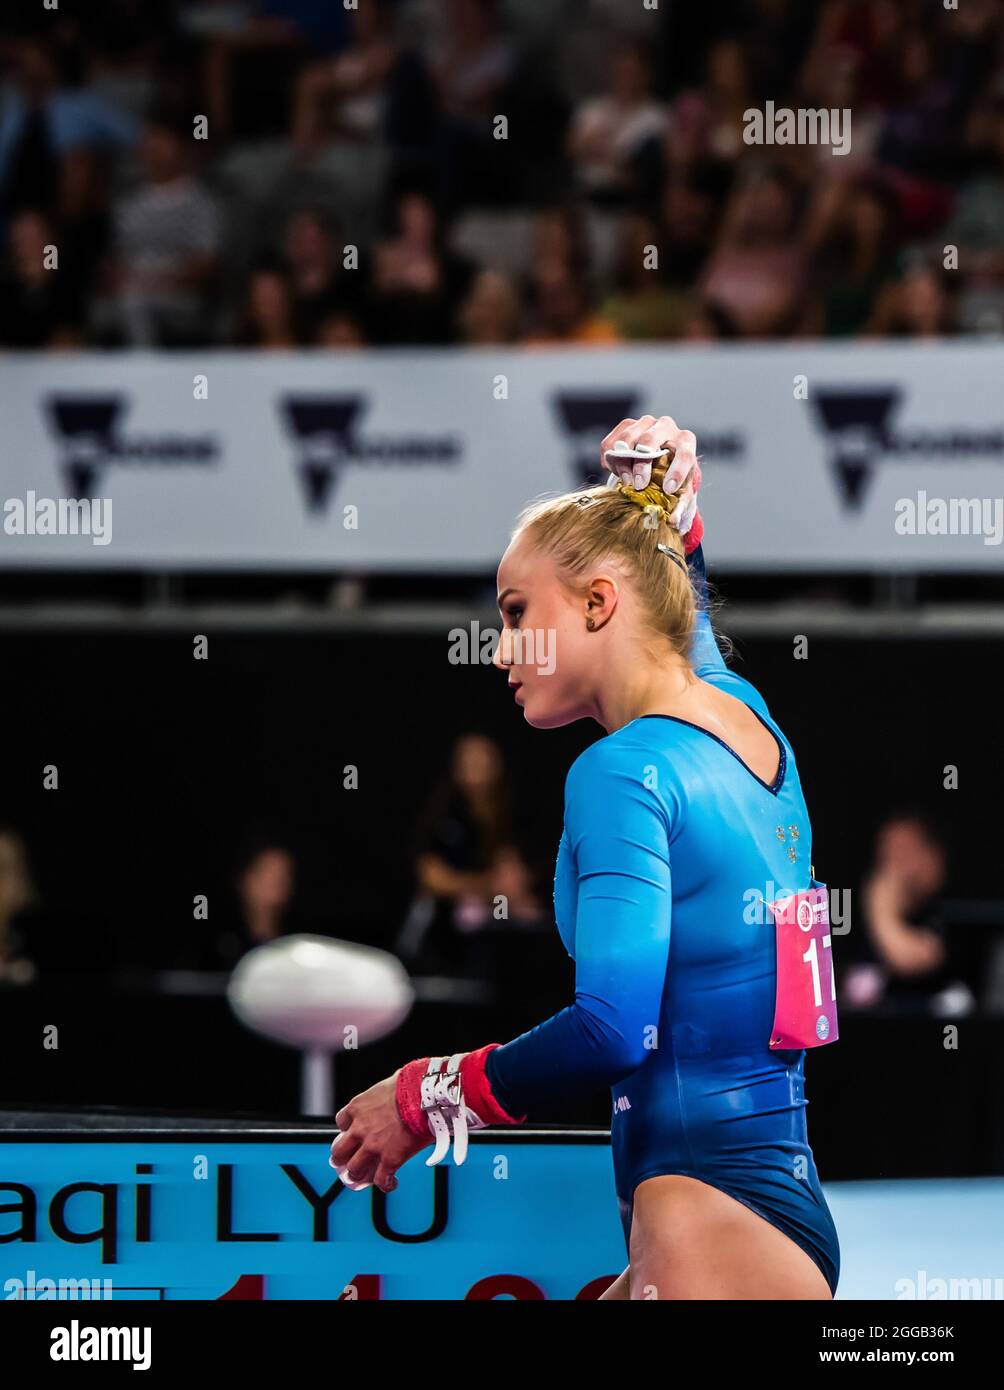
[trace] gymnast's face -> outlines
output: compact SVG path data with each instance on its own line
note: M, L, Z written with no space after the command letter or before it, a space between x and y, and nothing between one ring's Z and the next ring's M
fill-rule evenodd
M508 548L498 568L498 600L503 626L493 664L506 673L510 686L528 724L538 728L556 728L592 714L594 706L592 694L597 677L596 618L593 633L586 628L586 619L595 609L587 607L589 593L577 594L561 581L553 557L528 545L524 537L518 539Z

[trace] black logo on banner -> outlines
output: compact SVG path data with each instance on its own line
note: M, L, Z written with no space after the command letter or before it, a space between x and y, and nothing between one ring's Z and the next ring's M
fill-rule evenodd
M829 464L836 477L844 505L853 510L861 509L876 453L888 450L890 437L890 417L902 398L898 388L881 388L821 389L810 397L828 438Z
M123 420L128 408L128 397L121 395L60 395L46 397L45 405L50 427L60 443L66 496L76 499L92 497L99 491L105 469L111 465L135 467L214 464L219 454L219 444L213 436L149 435L127 435L123 433Z
M829 464L835 476L844 506L853 512L861 509L876 467L890 459L895 462L969 462L981 458L1004 462L1004 430L997 428L978 429L953 425L908 430L894 427L893 421L904 395L897 386L850 386L819 388L809 397L827 437Z
M98 470L110 453L117 423L124 408L124 400L119 397L81 399L54 397L48 401L50 418L63 445L63 470L67 495L73 498L86 498L94 495L97 490Z
M372 464L380 466L390 465L455 464L461 457L461 443L452 436L418 436L374 437L360 433L359 426L367 402L362 395L288 395L282 398L280 411L298 448L297 467L308 511L323 513L328 506L341 470L346 465Z
M593 486L605 481L607 474L601 469L599 461L599 443L622 419L635 417L638 394L634 390L604 394L578 394L558 392L554 399L560 422L565 430L575 441L575 456L572 464L573 488Z
M572 464L573 488L592 486L605 482L609 474L599 466L599 442L624 418L637 418L638 393L633 391L611 392L605 394L564 392L555 393L554 403L562 427L574 440L575 455ZM736 430L706 431L694 426L700 456L721 464L741 462L745 455L747 446L745 435Z

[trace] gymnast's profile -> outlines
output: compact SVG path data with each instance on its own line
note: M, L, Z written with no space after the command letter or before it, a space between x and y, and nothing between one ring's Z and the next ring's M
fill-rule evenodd
M416 1058L339 1109L330 1161L345 1187L395 1189L399 1167L432 1144L428 1163L465 1160L470 1130L548 1120L556 1099L610 1088L612 1164L628 1263L600 1299L832 1299L837 1287L840 1247L807 1137L805 1051L838 1038L826 888L814 878L811 826L792 749L758 689L726 666L711 626L705 566L696 439L666 415L620 422L599 448L608 483L533 502L520 515L497 571L502 626L495 661L527 723L544 731L589 718L603 731L568 770L553 892L557 930L575 965L574 1001L515 1039L464 1053ZM534 633L552 635L553 670L533 661Z

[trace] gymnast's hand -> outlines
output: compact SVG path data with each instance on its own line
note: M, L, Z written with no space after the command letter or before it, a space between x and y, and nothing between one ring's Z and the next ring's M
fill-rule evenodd
M402 1122L396 1099L396 1073L354 1097L336 1113L335 1122L341 1132L331 1145L330 1165L335 1168L344 1186L355 1191L374 1185L388 1194L398 1186L396 1171L409 1159L432 1142L431 1137L418 1137Z
M638 419L625 419L603 439L601 447L601 466L609 471L616 471L621 481L639 491L643 490L651 481L651 464L635 458L625 461L623 467L615 466L613 470L605 454L616 449L618 442L633 450L648 450L654 458L670 447L674 452L674 457L663 481L663 490L668 495L679 493L681 498L671 518L681 535L687 537L696 528L696 537L691 535L688 551L696 548L703 530L698 518L697 497L701 482L701 471L697 456L697 440L692 432L680 429L671 417L646 415Z

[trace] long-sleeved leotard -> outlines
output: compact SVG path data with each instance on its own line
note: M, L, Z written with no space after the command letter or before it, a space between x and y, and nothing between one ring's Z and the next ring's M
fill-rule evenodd
M488 1056L487 1075L495 1096L511 1115L540 1110L550 1098L609 1085L614 1099L611 1126L615 1178L625 1235L629 1237L633 1191L643 1179L667 1173L691 1176L726 1192L778 1227L808 1252L835 1290L840 1260L836 1233L818 1179L805 1124L804 1053L768 1049L775 1004L776 952L773 921L757 905L811 885L811 828L792 752L755 687L724 666L702 601L691 651L691 665L700 677L744 702L773 734L780 750L777 774L768 786L717 736L671 715L646 714L596 742L575 761L566 779L564 828L557 858L554 895L557 928L576 965L575 1003ZM691 560L695 585L703 595L703 559L699 550Z

